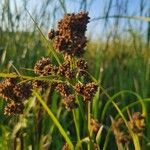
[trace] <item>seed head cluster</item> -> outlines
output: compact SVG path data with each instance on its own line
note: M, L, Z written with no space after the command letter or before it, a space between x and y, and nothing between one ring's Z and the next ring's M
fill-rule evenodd
M14 114L18 114L22 113L24 108L23 103L24 100L29 98L31 96L32 92L32 84L29 82L17 83L17 79L15 78L5 78L0 84L0 96L4 98L6 100L7 104L7 105L4 110L4 114L8 114L9 115Z
M71 110L77 108L78 106L78 105L75 101L75 96L72 94L68 95L68 96L64 98L63 102L65 106L65 107L67 110Z
M4 114L10 116L10 115L21 114L23 113L24 107L23 103L19 102L16 102L12 101L6 104L8 105L4 108Z
M60 94L63 98L66 97L71 94L72 91L70 90L72 90L70 86L64 83L59 83L55 86L57 87L55 88L58 93L60 93Z
M145 128L145 117L139 112L135 112L132 116L132 120L130 120L130 123L129 121L132 130L134 130L132 131L140 135L143 131Z
M14 86L15 88L16 83L16 79L14 78L5 78L0 84L0 96L4 98L6 101L16 99L16 97L13 91Z
M67 78L71 79L75 77L75 70L71 69L70 62L71 61L67 61L65 62L61 65L59 67L58 74Z
M130 136L128 132L127 131L126 127L122 118L117 119L119 120L113 120L112 123L112 127L116 140L120 143L124 144L129 143L130 139ZM143 115L139 112L134 112L132 116L131 116L129 121L128 122L129 126L132 130L133 132L139 136L142 135L143 132L145 128L145 119Z
M71 150L68 144L66 142L64 146L63 144L62 150Z
M118 118L120 119L114 120L112 122L112 129L115 136L117 142L122 144L126 144L129 143L130 139L130 137L128 133L124 130L123 130L125 126L123 121L122 118Z
M13 91L16 96L18 100L18 101L22 101L29 98L31 96L32 92L32 84L27 82L23 82L25 83L17 84L13 89Z
M85 34L87 26L87 24L89 21L88 13L84 12L81 12L76 14L74 13L70 14L66 14L63 19L58 22L58 26L56 30L51 30L48 35L49 39L53 40L54 47L57 51L62 53L63 57L63 62L58 65L52 63L49 57L43 57L36 62L34 66L34 73L40 77L46 77L51 75L57 80L64 80L68 82L61 82L52 84L54 88L60 95L67 110L71 110L78 107L75 97L75 93L82 95L85 102L91 101L95 94L97 90L98 86L93 82L88 82L86 79L86 84L84 84L84 78L88 69L87 62L82 58L87 41ZM8 104L5 109L5 114L9 114L22 113L23 111L23 102L30 97L32 93L32 89L47 89L49 82L45 81L39 79L28 82L21 82L19 83L17 79L13 78L7 78L0 83L0 95L6 100ZM78 83L78 78L82 77L83 74L84 76L80 79L83 80L83 84ZM82 76L78 76L80 72Z
M71 61L67 59L65 59L65 61L61 64L58 66L52 64L49 58L43 57L41 59L37 61L34 67L34 70L35 74L42 76L55 75L61 76L66 78L71 79L75 78L78 73L80 72L81 74L81 76L86 74L87 69L88 69L87 63L84 59L80 59L82 58L76 60L76 65L73 69L71 66Z
M52 39L54 38L54 46L56 50L57 48L58 52L60 52L71 55L76 56L80 56L84 53L84 49L86 45L87 40L85 34L86 29L87 27L87 23L88 23L90 18L88 17L88 13L82 12L81 12L77 14L71 13L73 14L66 14L63 19L61 19L58 23L58 27L56 31L52 30L51 31L49 34L49 38Z
M97 119L91 118L90 120L90 124L91 130L92 132L97 133L99 130L101 126L101 125L98 121Z
M32 83L33 89L47 89L49 85L48 82L39 80L34 80Z
M75 89L77 93L82 95L84 99L85 102L92 101L93 98L97 90L98 86L98 85L93 82L85 84L78 83L75 85Z
M72 90L70 86L66 84L62 83L58 83L56 86L56 88L55 88L58 93L60 94L63 99L63 104L64 104L66 109L69 110L70 110L74 109L78 107L78 105L75 101L75 97L72 93Z
M34 71L37 75L46 76L53 74L58 71L56 71L57 69L57 67L53 65L52 64L49 58L43 57L41 59L37 61L34 67Z
M78 69L85 70L89 69L88 68L87 62L82 58L79 58L76 63Z

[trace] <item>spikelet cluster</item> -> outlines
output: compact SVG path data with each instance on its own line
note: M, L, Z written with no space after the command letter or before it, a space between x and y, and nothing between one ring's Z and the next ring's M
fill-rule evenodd
M112 122L112 129L115 136L117 142L122 144L126 144L129 143L130 139L130 137L128 133L123 130L123 129L125 126L123 121L122 118L118 118L120 119L114 120Z
M4 114L10 115L23 113L24 106L23 103L24 100L29 98L31 96L32 92L32 84L29 82L17 83L17 79L15 78L5 78L0 84L0 96L4 98L6 100L7 104L4 110Z
M10 116L10 115L21 114L23 113L24 107L23 103L19 102L16 102L12 101L8 103L7 103L6 107L4 109L4 114Z
M97 91L98 85L93 82L89 82L91 83L84 84L78 83L75 85L75 89L77 93L83 96L85 102L92 101L92 100L94 96Z
M63 104L64 104L66 109L69 110L71 110L78 107L77 103L75 101L75 97L72 93L72 90L70 86L66 84L62 83L58 83L55 88L58 93L60 94L63 99Z
M34 67L34 70L35 74L42 76L46 76L54 74L56 71L57 73L56 69L57 71L57 67L53 65L52 64L49 58L45 57L42 57L41 59L37 61Z
M91 118L90 121L90 127L92 132L97 133L98 133L99 129L100 129L101 125L98 121L97 119Z
M89 19L88 13L82 12L81 12L77 14L71 13L73 14L66 14L63 19L61 19L58 23L58 28L55 30L57 31L51 30L49 34L49 39L53 39L54 37L54 46L58 51L59 52L63 52L61 53L68 54L74 56L80 56L84 53L84 49L86 45L87 40L85 34L85 33L87 26L87 22L88 24L90 17Z
M81 95L83 96L83 100L86 102L91 102L97 90L98 86L93 82L87 82L86 80L86 84L81 84L74 82L77 78L81 78L86 76L87 75L88 67L87 62L82 57L85 50L85 48L87 41L85 34L88 22L89 22L89 18L88 13L84 12L81 12L76 14L74 13L70 14L66 14L63 19L61 19L58 23L58 25L56 30L52 29L48 34L48 38L53 41L53 45L56 51L62 53L63 57L64 58L62 63L58 65L57 66L51 63L50 59L46 57L42 57L41 59L37 61L34 67L34 71L37 75L41 76L45 76L52 75L58 79L59 77L72 82L73 83L72 87L65 83L57 83L53 84L53 88L59 93L67 110L71 110L78 107L76 106L78 106L75 99L75 94L76 92ZM45 87L44 83L40 82L39 83L35 82L33 87L38 87L38 85L42 87Z
M68 144L66 143L65 143L62 148L62 150L71 150Z
M145 128L145 117L139 112L135 112L134 114L133 112L132 118L129 123L131 128L133 131L135 133L139 135L141 135L143 132Z
M112 122L112 127L116 140L120 143L124 144L129 143L130 139L129 133L127 131L126 127L122 118L118 118L120 119L114 120ZM130 117L129 116L130 120L129 119L128 124L130 128L133 132L139 136L141 136L145 128L145 117L139 112L134 112L132 115L132 117L129 113Z

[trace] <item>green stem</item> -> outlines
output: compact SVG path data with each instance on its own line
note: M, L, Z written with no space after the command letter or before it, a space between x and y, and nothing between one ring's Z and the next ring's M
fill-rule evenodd
M43 33L35 20L27 9L26 10L32 20L36 26L38 30L42 36L44 40L45 40L48 45L49 50L51 51L54 57L60 66L60 64L61 64L59 59L53 48L49 45L49 42Z
M88 109L87 114L88 128L88 134L90 141L88 145L88 150L91 150L91 144L92 146L91 139L90 128L90 124L91 110L91 102L88 102Z
M19 75L11 73L0 73L0 77L7 78L17 78L18 77L29 80L39 80L43 81L56 82L66 82L61 80L58 79L55 79L53 78L57 76L50 75L52 76L39 77L29 76Z
M75 97L77 102L79 106L79 110L81 111L81 115L84 121L85 123L86 121L86 119L84 114L85 114L80 102L80 99L79 101L77 93L75 93Z
M59 130L62 135L68 144L70 146L71 150L74 150L74 146L73 146L72 142L63 128L57 119L52 112L48 107L44 101L41 97L37 92L33 91L33 93L37 98L42 105L43 107L50 117Z
M77 135L77 139L79 143L80 141L80 136L79 127L78 127L75 113L75 110L72 110L73 117L75 125Z

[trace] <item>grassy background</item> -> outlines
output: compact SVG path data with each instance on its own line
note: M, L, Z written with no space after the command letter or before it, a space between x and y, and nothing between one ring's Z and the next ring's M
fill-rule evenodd
M127 19L122 26L120 17L109 20L109 16L112 15L111 9L113 6L113 2L116 4L115 16L121 13L117 10L122 2L125 10L128 0L123 1L106 1L106 9L103 20L99 20L91 22L97 24L101 22L105 23L106 28L104 34L105 34L104 38L100 37L92 38L91 32L88 32L88 45L87 45L85 57L88 62L90 73L98 80L99 80L109 95L112 96L120 91L127 90L135 92L143 99L150 97L150 93L149 89L150 85L150 47L149 43L150 39L150 24L149 22L136 21L131 19ZM1 13L2 14L0 28L0 72L6 72L6 73L14 71L12 64L18 69L21 74L30 75L34 74L32 71L26 69L28 68L32 69L36 61L42 56L52 56L47 47L47 45L38 31L36 27L32 22L29 16L25 17L27 4L27 0L22 7L22 11L11 12L11 4L9 0L1 1L2 6ZM22 142L24 149L53 149L60 150L64 142L64 141L59 132L55 127L46 112L44 112L41 105L37 101L35 97L32 97L26 104L25 113L19 117L8 117L3 115L3 109L6 101L0 100L0 149L9 150L17 143L18 150L20 149ZM67 1L61 1L55 6L53 10L49 11L49 6L55 2L49 0L42 4L40 8L33 16L46 36L49 27L48 23L52 24L49 26L55 26L57 20L61 15L61 18L67 9L66 5ZM56 115L60 122L71 137L72 141L76 141L76 135L72 118L72 114L66 112L61 103L60 97L50 88L43 96L51 110ZM96 96L94 100L92 115L107 127L102 135L101 146L105 143L105 139L110 123L110 115L115 117L118 114L115 109L110 104L103 120L102 119L102 114L104 110L104 106L108 100L104 92L100 91ZM150 113L149 103L145 103L147 111L146 118L146 127L147 127L141 140L141 147L145 150L150 148L148 144L150 141L150 118L148 114ZM123 91L116 99L116 101L119 105L120 109L122 109L126 106L138 100L137 96L126 92L124 95ZM147 16L148 12L146 1L140 2L139 0L139 5L141 9L140 15ZM89 1L79 1L80 9L83 10L88 10ZM108 149L115 149L115 145L113 141L115 137L110 137ZM20 28L23 19L30 22L29 27L21 29ZM82 129L82 120L80 116L78 116L79 124L82 131L82 138L85 134L84 128ZM131 112L137 111L141 111L141 106L138 105L131 108ZM51 22L45 23L48 15L53 18ZM113 24L115 28L111 30L107 29ZM128 10L126 13L121 15L128 15ZM41 19L39 19L39 15L41 15ZM135 26L137 22L140 24ZM18 141L17 137L21 137ZM136 16L140 14L135 13Z

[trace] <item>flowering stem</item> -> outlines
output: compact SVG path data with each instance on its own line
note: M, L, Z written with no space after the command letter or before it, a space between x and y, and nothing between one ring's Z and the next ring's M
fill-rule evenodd
M43 107L50 117L59 130L62 135L68 144L70 146L71 150L74 150L74 146L73 146L72 142L63 128L57 119L52 112L48 107L44 101L41 97L37 92L33 91L33 93L37 98L42 105Z

